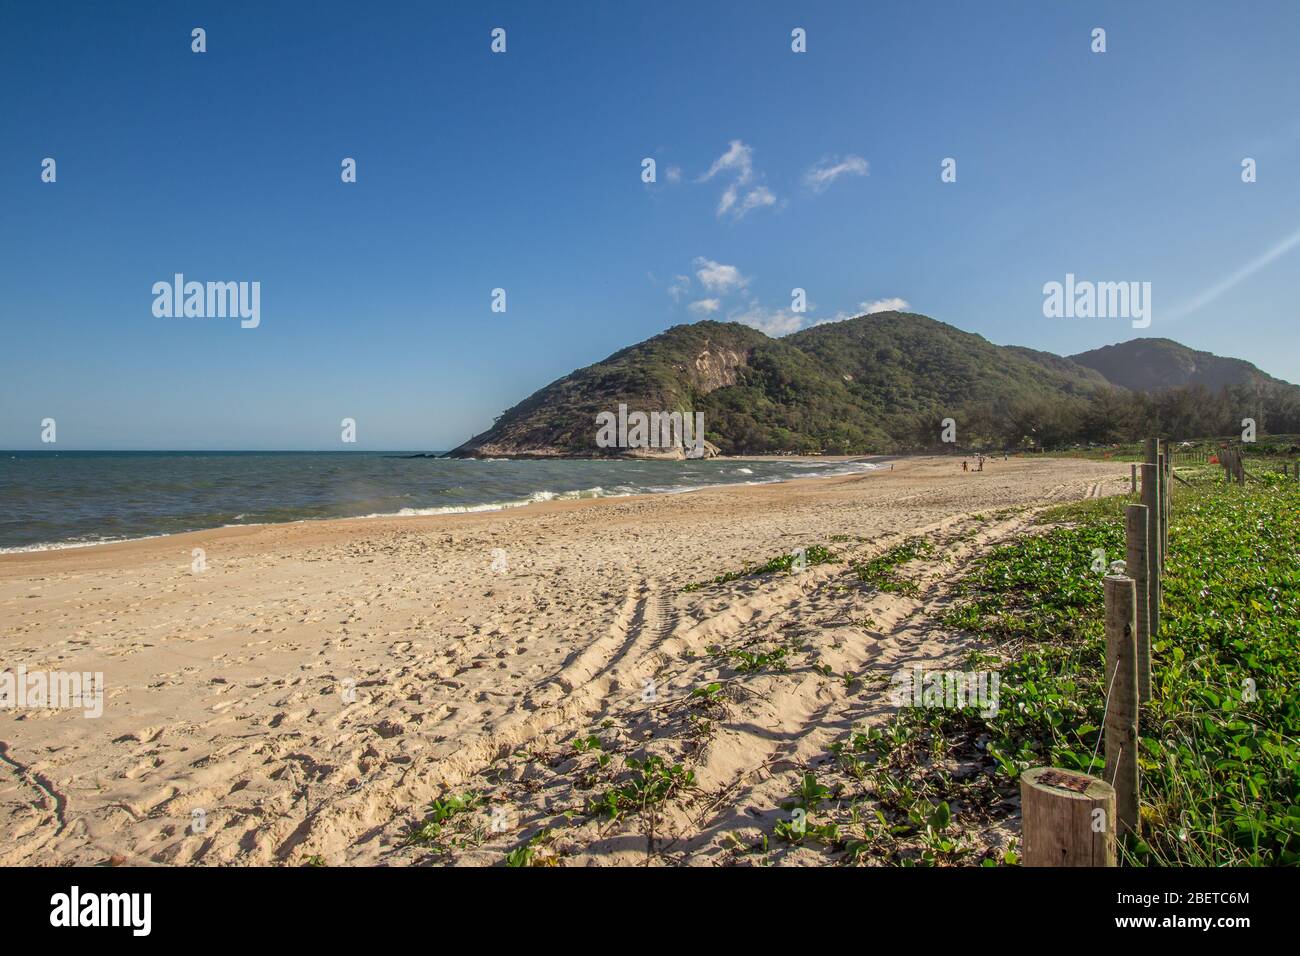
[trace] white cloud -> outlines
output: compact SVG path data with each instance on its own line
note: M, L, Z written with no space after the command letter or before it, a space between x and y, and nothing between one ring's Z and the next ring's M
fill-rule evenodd
M748 182L753 175L752 162L752 148L747 146L741 140L732 140L727 151L713 163L708 171L698 181L702 182L707 181L723 171L734 172L739 183L744 184Z
M703 257L697 257L693 263L696 268L696 276L707 291L725 294L745 287L750 280L741 274L737 267L716 262Z
M777 337L797 331L803 326L804 317L787 309L768 309L751 300L742 310L736 311L728 315L729 320L741 323L757 329L770 336Z
M748 192L735 213L736 218L740 218L751 210L776 204L776 198L770 190L762 185Z
M753 164L753 149L739 140L733 140L724 154L714 161L709 170L699 178L697 182L706 182L719 175L732 175L732 179L720 197L716 213L719 218L726 216L738 220L752 210L775 205L777 200L771 190L758 183L746 189L755 179Z
M864 176L870 175L867 161L862 157L850 154L841 159L837 157L827 157L809 169L804 176L805 184L816 193L824 192L839 177L846 174Z
M708 298L695 301L689 304L688 308L693 312L699 315L705 315L717 312L721 307L721 301L717 298Z
M906 311L910 308L910 304L907 300L897 297L893 297L860 303L859 307L861 311L859 314L872 314L887 311Z
M665 177L670 184L676 184L681 182L683 175L681 168L677 166L669 166L666 170Z
M668 288L668 292L671 298L676 302L680 301L689 291L690 287L690 277L686 275L676 275Z
M729 185L720 198L719 204L717 210L717 214L720 218L729 211L734 205L737 199L738 189L737 185L734 183Z
M905 311L910 308L910 304L902 298L894 297L860 303L857 309L851 312L839 311L832 317L817 321L813 325L821 325L839 322L865 315L873 314L886 311Z

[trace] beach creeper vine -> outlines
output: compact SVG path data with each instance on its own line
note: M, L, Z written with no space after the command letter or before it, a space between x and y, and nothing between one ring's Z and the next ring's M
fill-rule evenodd
M998 715L1001 675L995 671L927 671L917 666L897 670L891 678L891 705L898 707L961 709L967 707L979 707L981 716L987 718Z

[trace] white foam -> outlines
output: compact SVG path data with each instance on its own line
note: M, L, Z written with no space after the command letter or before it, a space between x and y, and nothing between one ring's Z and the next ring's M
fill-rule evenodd
M273 523L294 524L320 520L344 520L465 514L495 512L551 501L613 498L644 494L680 494L707 489L768 484L792 480L790 476L777 475L743 482L725 482L668 486L648 486L641 488L622 484L607 492L602 486L566 492L543 490L531 493L528 498L484 503L423 508L403 508L395 512L374 513L340 518L302 518ZM59 542L0 548L0 554L23 553L82 548L165 537L176 534L208 529L191 529L191 531L108 538L91 541ZM793 462L779 463L792 468L808 469L821 468L826 470L799 477L826 477L879 470L885 467L884 463L854 461L828 465L823 462ZM221 526L246 528L263 525L267 522L243 522L244 513L234 516L238 524L225 524ZM733 473L754 474L751 468L742 467L733 469ZM471 459L481 461L508 461L512 459Z

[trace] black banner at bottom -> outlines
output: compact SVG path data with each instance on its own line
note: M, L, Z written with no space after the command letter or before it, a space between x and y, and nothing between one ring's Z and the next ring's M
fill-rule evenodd
M363 869L301 868L36 868L0 870L0 909L13 939L26 941L29 933L191 944L199 937L240 939L255 931L258 942L375 942L376 935L447 927L483 915L488 933L530 932L574 919L576 925L649 930L657 923L675 937L685 930L768 933L775 918L791 925L824 919L926 928L925 933L978 932L978 927L1065 932L1077 940L1079 932L1176 930L1217 936L1285 923L1281 909L1296 896L1296 870L1203 869L1151 870L912 869L562 868L516 873L504 869L382 868Z

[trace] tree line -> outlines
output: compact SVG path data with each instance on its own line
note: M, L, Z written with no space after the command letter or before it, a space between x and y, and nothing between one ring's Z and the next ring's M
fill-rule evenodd
M1155 433L1177 441L1240 432L1245 418L1253 419L1258 433L1289 434L1300 432L1300 389L1254 384L1230 385L1214 393L1200 385L1169 388L1145 394L1110 388L1085 399L1069 396L1013 400L1004 404L985 402L969 404L950 416L933 412L912 416L901 437L901 450L942 450L943 418L951 417L956 424L956 442L960 447L1032 450L1055 450L1081 444L1110 444L1140 440Z

